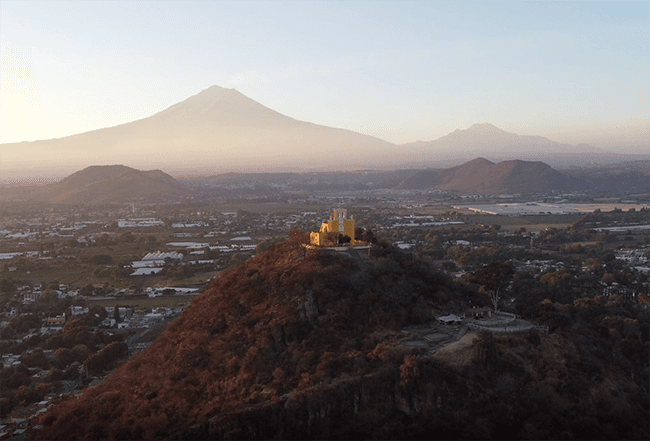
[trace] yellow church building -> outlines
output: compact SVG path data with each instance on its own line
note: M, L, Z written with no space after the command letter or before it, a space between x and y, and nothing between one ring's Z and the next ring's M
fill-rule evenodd
M333 214L327 222L322 223L319 232L310 232L310 241L311 245L336 245L336 243L324 243L327 242L326 238L329 233L335 232L351 238L350 244L355 245L355 222L352 216L348 219L346 209L339 208L333 210Z

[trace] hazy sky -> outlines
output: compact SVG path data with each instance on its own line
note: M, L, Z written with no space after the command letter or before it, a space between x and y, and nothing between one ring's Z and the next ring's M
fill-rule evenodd
M558 141L574 143L585 142L604 147L648 142L650 103L649 2L498 2L412 2L220 1L188 2L138 1L38 2L1 0L0 5L0 143L56 138L145 118L214 84L237 90L268 107L295 119L358 131L397 143L434 139L475 123L490 122L503 129L521 134L543 135Z

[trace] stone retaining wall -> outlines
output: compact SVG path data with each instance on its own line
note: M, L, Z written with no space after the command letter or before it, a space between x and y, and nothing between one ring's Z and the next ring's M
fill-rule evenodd
M492 326L484 326L478 325L474 323L468 323L468 326L472 329L477 331L498 332L511 333L526 332L531 330L535 330L544 334L548 334L548 327L544 327L535 325L530 325L514 327Z
M501 326L505 324L509 324L515 321L517 317L510 317L499 322L495 322L486 320L475 320L470 323L475 324L479 326L492 327L497 326Z
M502 315L514 318L521 318L521 316L516 314L511 313L498 310L495 314L500 315Z

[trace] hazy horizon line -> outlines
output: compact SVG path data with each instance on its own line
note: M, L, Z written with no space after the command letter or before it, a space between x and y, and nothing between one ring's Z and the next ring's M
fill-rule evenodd
M360 134L373 137L396 146L422 142L433 142L450 134L457 130L466 130L475 125L492 125L501 130L521 136L540 136L556 142L575 146L585 144L614 153L613 149L625 149L633 154L638 153L637 150L649 147L650 139L650 118L644 121L640 121L630 128L630 122L620 121L618 125L611 122L592 126L595 129L583 138L598 137L597 131L601 136L610 140L610 145L604 145L600 142L586 139L576 140L579 135L576 131L560 127L555 127L540 133L533 133L533 129L521 131L502 124L497 125L489 121L474 122L470 124L457 124L454 129L447 128L447 133L439 136L433 136L423 139L411 139L407 141L399 142L390 141L383 136L364 129L363 127L351 128L338 125L334 126L312 121L298 119L275 110L249 97L234 87L226 88L216 85L211 85L195 94L142 118L126 121L115 125L105 126L57 137L3 142L0 145L7 145L53 141L118 127L147 119L165 111L212 88L216 87L226 90L233 90L245 97L283 116L319 126L351 131ZM629 138L625 141L612 141L613 138L621 138L627 128ZM632 132L645 132L646 137L645 143L637 137L641 134ZM567 141L566 136L575 139Z

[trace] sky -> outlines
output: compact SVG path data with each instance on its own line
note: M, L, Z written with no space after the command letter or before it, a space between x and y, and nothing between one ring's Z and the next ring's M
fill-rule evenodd
M481 2L407 1L244 1L107 1L40 2L0 0L0 143L58 138L145 118L214 85L236 90L270 108L298 120L361 132L398 144L420 140L430 141L476 123L491 123L502 129L524 135L539 135L570 144L587 143L603 148L648 150L650 105L650 2L485 1Z

